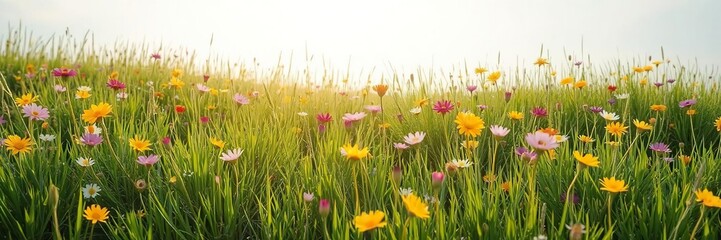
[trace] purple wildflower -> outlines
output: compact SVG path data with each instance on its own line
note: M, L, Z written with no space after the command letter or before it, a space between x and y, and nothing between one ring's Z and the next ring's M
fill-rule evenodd
M241 105L248 105L250 102L249 97L248 99L245 95L238 93L236 93L233 98L235 102Z
M571 194L572 199L572 203L575 205L579 203L580 201L580 197L574 193ZM567 198L566 193L562 193L562 196L561 194L560 199L562 203L565 203Z
M592 106L588 109L592 112L597 114L598 113L602 112L603 110L603 108L598 106Z
M102 143L103 140L100 135L96 134L85 133L81 138L81 142L86 145L92 147L93 147L101 143Z
M697 100L695 99L686 99L688 100L684 100L678 103L680 108L684 108L692 106L696 104Z
M147 156L139 156L137 161L138 163L147 167L149 167L156 163L159 159L159 156L154 154Z
M533 115L538 118L540 118L547 117L548 113L546 109L542 107L534 107L531 111L532 115Z
M670 153L671 151L668 145L665 144L660 142L655 143L651 144L649 148L653 151L657 153L661 153L665 154L666 153Z
M49 118L49 114L48 109L45 108L41 106L39 106L34 103L32 104L23 106L22 111L25 117L27 117L31 120L39 120L41 121L46 119Z

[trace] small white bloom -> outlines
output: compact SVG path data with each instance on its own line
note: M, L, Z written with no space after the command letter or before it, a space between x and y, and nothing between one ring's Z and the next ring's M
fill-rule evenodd
M154 83L153 81L150 81L146 82L146 85L150 87L151 87L155 84Z
M240 157L244 150L239 148L231 150L227 150L224 154L223 152L222 155L220 158L222 160L228 162L232 162L236 160Z
M99 195L99 193L101 190L99 186L93 183L94 184L88 184L82 189L83 195L83 197L87 199L90 198L94 198Z
M620 117L616 114L612 112L608 112L604 110L600 113L599 113L605 120L610 121L615 121L619 119Z
M410 112L411 113L415 115L417 115L421 113L422 109L421 107L417 107L413 108L409 110Z
M399 194L402 196L407 196L412 194L412 189L410 188L400 188L399 190Z
M95 161L91 158L79 157L76 161L76 163L83 167L89 167L93 165L94 165Z
M469 167L473 164L471 161L470 163L468 159L465 159L461 160L456 159L452 160L452 164L453 164L458 168L465 168Z
M55 91L59 92L61 93L66 91L67 89L67 88L63 86L58 84L59 85L55 85L54 87Z
M124 92L120 92L116 94L116 98L120 99L121 100L126 99L128 96L128 94Z
M313 201L314 197L314 194L309 192L304 192L303 194L303 198L305 202L309 202Z
M309 114L306 112L298 112L297 114L302 117L305 117Z
M43 141L49 142L54 140L55 138L55 136L51 134L41 134L40 133L39 138Z
M629 93L625 93L621 94L615 94L616 99L622 100L624 99L628 99L630 95Z
M79 88L78 86L78 91L83 91L88 92L92 90L90 87L86 86L80 86Z
M426 135L426 133L424 132L417 132L413 133L410 133L406 136L404 138L404 142L409 145L414 145L422 142L424 139Z

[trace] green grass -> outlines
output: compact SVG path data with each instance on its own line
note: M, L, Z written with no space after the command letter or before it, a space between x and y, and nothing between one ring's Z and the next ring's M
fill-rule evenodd
M0 239L88 238L135 239L361 239L530 239L541 234L553 239L569 237L567 225L584 224L586 239L718 239L721 234L719 210L696 202L695 190L706 188L718 194L721 187L720 136L713 122L721 115L721 96L717 94L719 75L673 61L665 62L647 72L635 73L632 67L653 65L645 59L576 65L566 59L550 59L550 65L504 70L482 66L464 66L451 75L420 68L412 78L395 73L360 83L346 76L327 74L320 83L312 83L310 73L298 73L279 66L269 70L212 58L198 67L195 54L127 42L110 47L93 46L88 36L79 39L68 35L37 38L23 29L9 30L0 49L0 114L7 122L0 126L0 138L16 135L33 139L32 151L20 155L0 150ZM555 150L555 160L543 153L532 166L514 154L515 147L528 146L524 136L547 126L570 138ZM113 106L112 115L98 122L104 142L92 148L78 143L88 124L80 118L83 111L103 101ZM463 149L454 119L460 111L471 111L486 122L475 150ZM399 187L410 188L429 205L430 219L413 219L402 203ZM14 99L29 93L38 96L37 104L49 109L50 119L30 122ZM370 210L384 211L387 226L359 234L353 222L354 217ZM588 110L593 105L618 114L629 131L619 139L605 132L606 120ZM600 178L613 177L626 181L630 190L611 197L611 226L608 222L609 193L600 189ZM96 203L110 210L109 220L93 225L82 216L84 208ZM383 105L383 112L369 115L347 128L341 119L344 113L363 112L366 105ZM371 156L360 161L349 161L338 150L347 143L368 147ZM418 131L428 134L421 143L401 152L392 147L410 133ZM600 167L581 169L571 153L576 150L599 157ZM121 99L105 84L114 70L126 86L127 99ZM648 148L655 141L669 144L674 162L668 163ZM136 136L150 141L152 150L141 153L132 150L127 141ZM474 74L475 67L504 72L497 86L485 83L488 73ZM238 148L245 150L235 165L220 161L221 152ZM446 163L456 159L469 159L473 164L452 174L446 171ZM443 116L430 108L438 100L450 100L456 108ZM138 155L158 154L161 160L150 168L136 163ZM630 93L630 98L609 105L609 84L619 87L615 93ZM647 121L655 117L654 130L642 134L631 122L635 119ZM167 88L173 69L182 69L183 88ZM488 129L491 124L510 128L510 134L498 142ZM583 90L558 83L567 75L589 83ZM96 198L82 198L81 189L92 182L102 189ZM699 100L691 117L677 103L690 97ZM577 174L571 192L578 197L578 204L565 204L560 200ZM75 77L54 77L51 70L65 66L79 72ZM333 119L321 134L315 115L329 112ZM445 172L445 180L439 189L432 188L431 172ZM320 198L330 200L330 214L324 218L318 211ZM80 85L92 88L88 99L75 99L75 92ZM430 100L418 116L408 112L423 97ZM370 87L381 82L391 87L382 99ZM211 92L203 93L194 86L203 83L203 75L208 73ZM529 112L534 107L546 107L549 116L540 119ZM81 156L96 160L92 167L81 167L74 161ZM237 92L250 98L250 105L239 105L232 99ZM400 185L391 179L394 165L403 169ZM509 111L524 112L524 119L516 121L506 117ZM593 137L596 142L586 145L577 139L581 134ZM210 137L226 141L222 150L209 143ZM651 112L652 104L665 104L667 112ZM491 162L495 162L495 182L482 179L491 173ZM39 139L40 134L53 134L57 139L47 142ZM303 201L303 191L315 194L311 202ZM26 77L28 64L35 66L34 76ZM67 92L56 92L54 85L66 86ZM478 90L470 94L466 85L478 85ZM688 165L678 159L682 155L691 156ZM175 105L186 106L186 112L176 113ZM138 190L136 181L143 180L148 186ZM509 101L504 100L504 92L513 91ZM52 186L57 186L57 201L52 194ZM161 59L151 59L151 53L160 53ZM161 142L166 136L171 140L168 146ZM617 148L608 141L621 141ZM438 200L431 203L424 195ZM653 82L665 82L660 88Z

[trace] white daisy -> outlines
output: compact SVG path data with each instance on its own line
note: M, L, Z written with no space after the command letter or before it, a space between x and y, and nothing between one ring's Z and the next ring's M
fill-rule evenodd
M458 168L463 168L470 167L473 163L468 160L469 159L457 160L459 159L455 159L451 162Z
M39 136L39 140L40 139L43 141L49 142L54 140L55 138L55 136L51 134L40 134Z
M82 189L83 195L83 197L87 199L90 198L94 198L99 195L99 193L101 190L99 186L93 183L94 184L88 184Z
M399 194L402 196L406 196L411 195L413 190L410 188L400 188L399 190Z
M417 115L421 113L422 109L421 107L417 107L413 108L409 110L410 112L411 113L415 115Z
M76 161L76 163L83 167L89 167L93 165L94 165L95 161L91 158L79 157Z
M619 119L620 117L616 114L612 112L608 112L604 110L600 113L599 113L605 120L610 121L615 121Z

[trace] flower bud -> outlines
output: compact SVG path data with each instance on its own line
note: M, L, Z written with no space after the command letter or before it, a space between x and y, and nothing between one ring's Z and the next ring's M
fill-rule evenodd
M318 208L319 214L323 217L327 217L330 211L330 207L329 200L325 199L321 199L319 202L319 210Z
M433 172L432 175L432 185L434 189L437 189L441 187L443 183L444 179L444 174L441 172Z
M400 185L402 174L402 172L400 166L394 166L392 170L391 176L393 181L398 185Z

